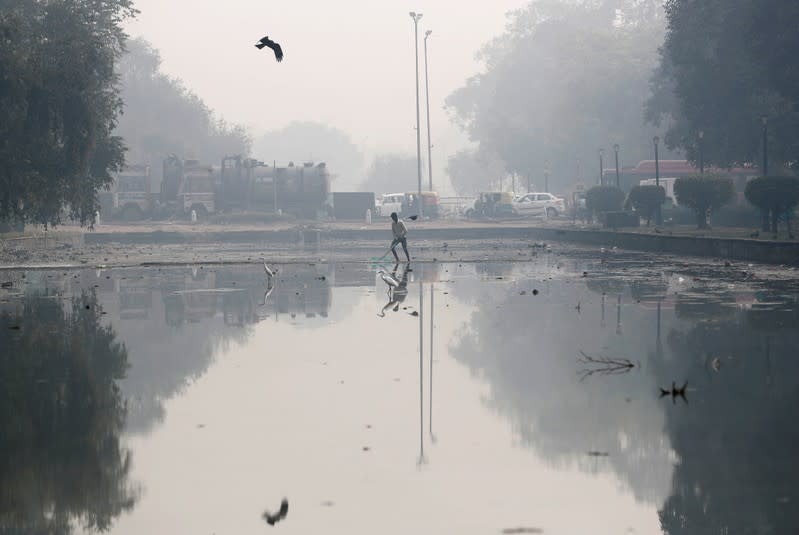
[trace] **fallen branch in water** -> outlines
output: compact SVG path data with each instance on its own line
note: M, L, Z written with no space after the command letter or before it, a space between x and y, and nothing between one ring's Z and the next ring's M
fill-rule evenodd
M577 361L588 367L579 371L581 381L594 374L607 375L613 375L627 373L636 366L630 359L625 359L602 357L593 357L580 350L582 357Z

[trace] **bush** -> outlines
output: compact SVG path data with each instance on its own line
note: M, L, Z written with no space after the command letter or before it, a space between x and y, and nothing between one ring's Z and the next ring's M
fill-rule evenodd
M632 206L639 215L647 221L647 226L649 226L651 221L652 216L656 214L657 208L666 200L665 190L662 186L650 185L639 185L633 187L629 194L626 202L627 206Z
M789 221L791 213L799 202L799 179L793 177L776 176L772 177L761 177L748 181L745 190L745 195L749 202L761 209L765 216L763 220L763 230L769 230L769 218L772 232L776 234L778 230L778 221L782 217Z
M707 220L708 216L731 200L734 195L733 180L728 177L699 176L695 177L683 177L676 180L674 186L674 191L678 204L692 209L695 215L698 228L707 228Z
M586 206L588 210L598 214L601 213L616 211L621 211L624 200L624 194L621 189L611 186L595 186L586 191Z

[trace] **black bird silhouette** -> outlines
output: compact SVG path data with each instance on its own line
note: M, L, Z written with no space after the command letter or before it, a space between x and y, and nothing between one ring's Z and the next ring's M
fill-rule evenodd
M275 57L278 62L281 62L283 59L283 52L281 46L277 43L269 39L269 37L265 36L257 43L255 45L256 48L261 49L265 47L268 47L274 51Z
M681 388L677 388L675 382L672 382L671 389L660 388L660 397L669 396L669 394L672 398L672 401L675 402L677 397L682 397L683 401L687 403L687 399L685 394L687 385L686 381Z
M288 502L286 498L282 498L280 509L276 514L271 514L265 510L262 516L269 525L273 525L277 522L284 519L287 515L288 511Z
M416 221L418 219L418 215L412 215L407 218L408 219L414 221Z

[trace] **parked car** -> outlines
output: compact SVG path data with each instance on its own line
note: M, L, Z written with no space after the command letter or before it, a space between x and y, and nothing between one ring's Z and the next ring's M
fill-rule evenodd
M393 211L401 215L403 206L407 201L404 193L394 193L392 194L383 194L381 199L376 202L375 212L377 216L388 217Z
M565 203L564 199L556 197L550 193L528 193L513 200L513 207L515 212L520 215L537 215L545 213L547 217L555 217L565 213Z

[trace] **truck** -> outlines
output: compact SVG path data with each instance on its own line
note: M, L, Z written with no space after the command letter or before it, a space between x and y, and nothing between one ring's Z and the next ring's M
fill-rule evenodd
M201 164L197 159L190 159L182 160L173 155L164 160L160 200L162 209L168 214L190 214L193 210L199 218L216 212L216 192L214 186L213 174L214 170L212 166Z
M119 172L113 175L113 181L108 191L100 192L98 196L101 209L101 217L109 219L121 219L127 221L140 220L151 216L154 206L155 199L152 190L150 167L145 165L128 165Z

